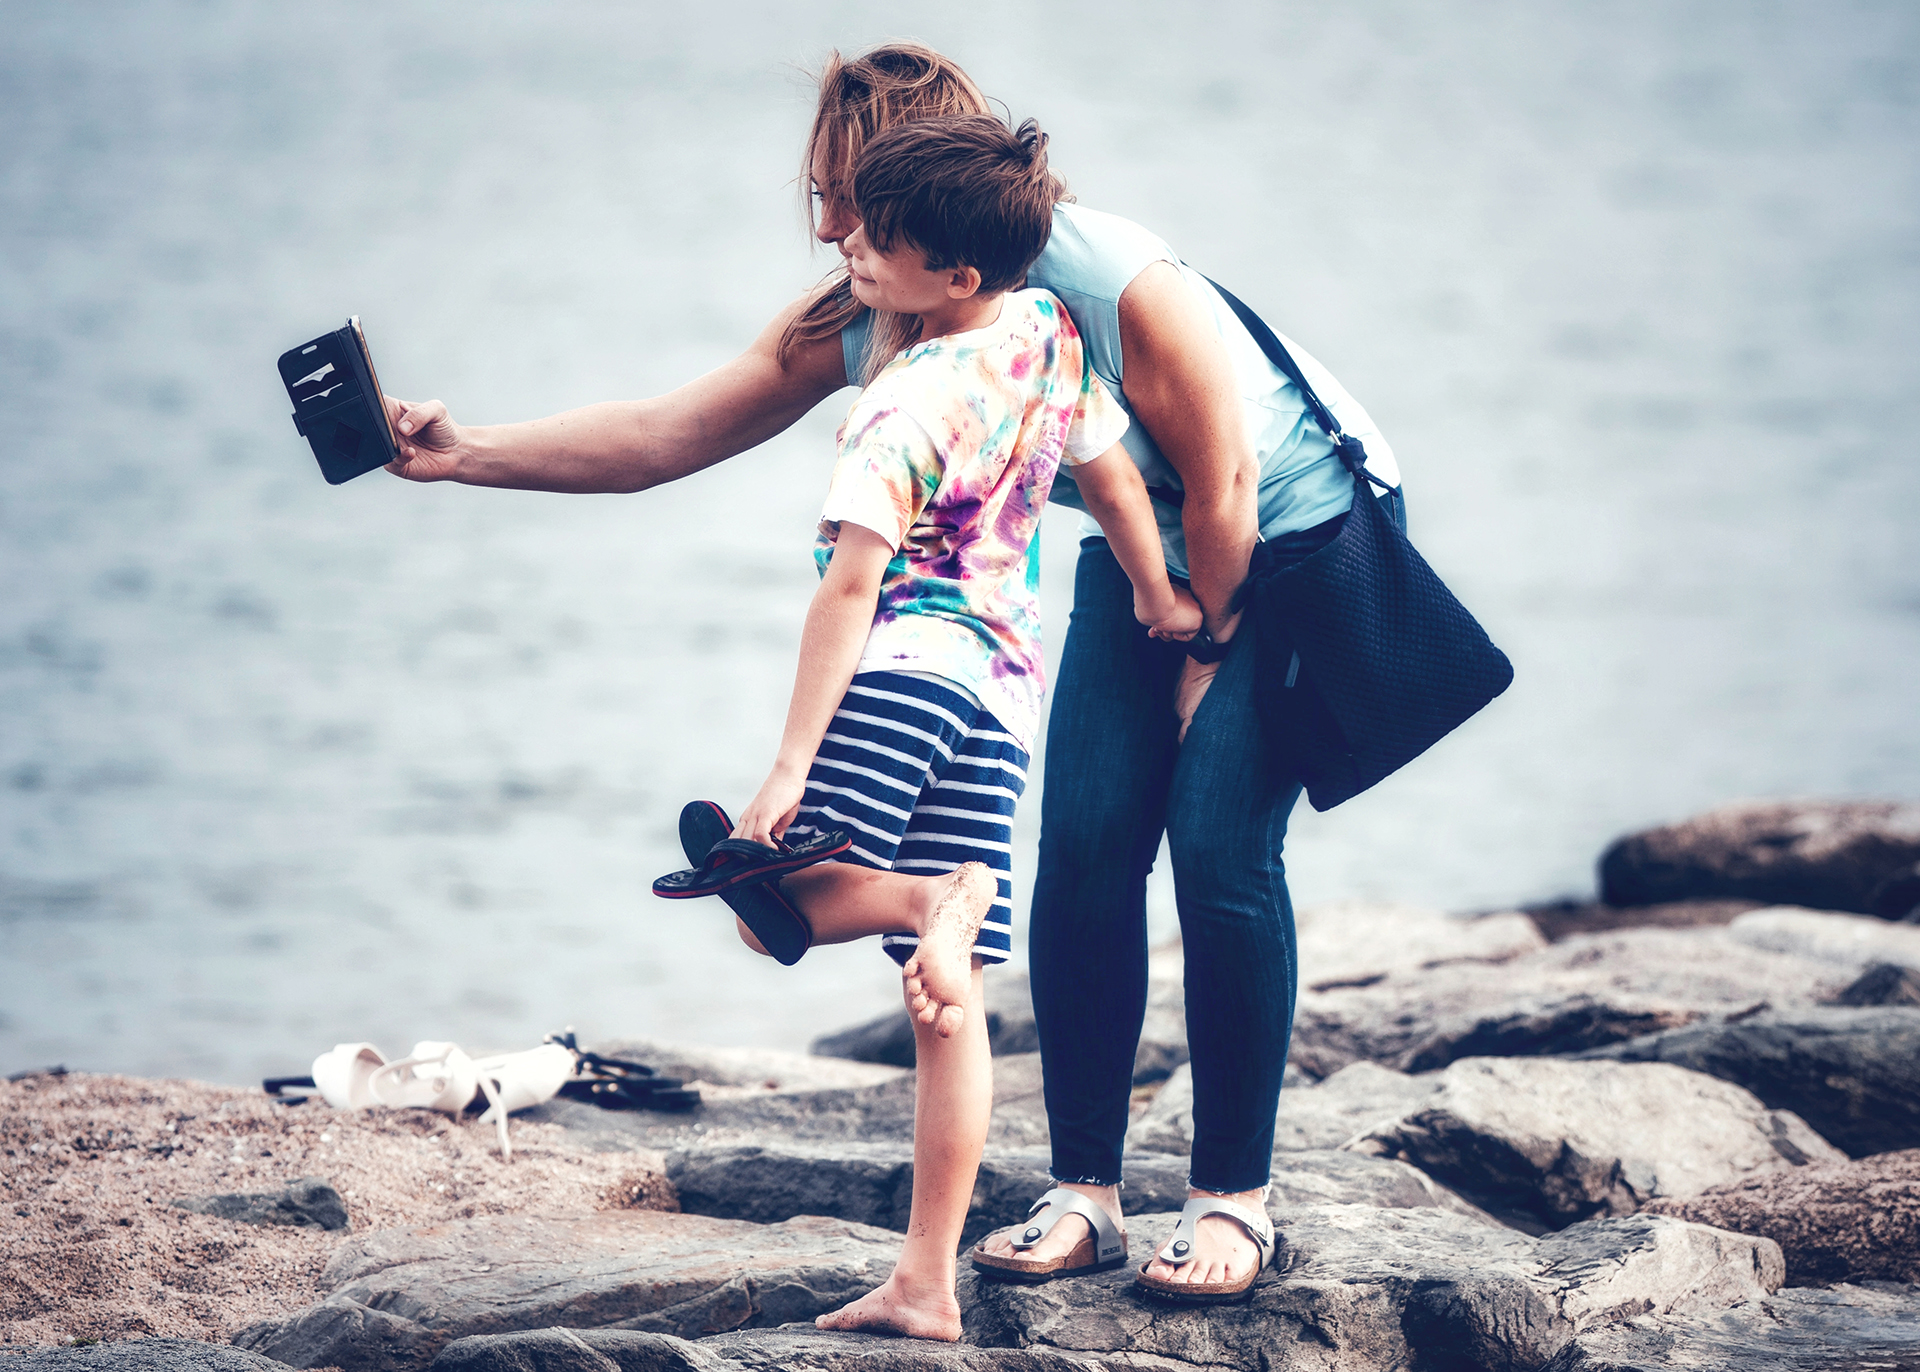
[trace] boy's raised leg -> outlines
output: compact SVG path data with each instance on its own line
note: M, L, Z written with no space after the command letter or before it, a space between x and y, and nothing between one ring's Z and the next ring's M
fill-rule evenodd
M917 1025L932 1025L944 1038L961 1024L966 1005L978 1002L973 994L972 944L997 893L997 877L983 862L969 862L943 876L920 876L871 869L848 863L825 862L781 878L780 891L797 904L811 925L815 944L830 944L907 929L921 936L921 947L906 967L908 1005ZM752 947L760 947L742 923L740 937Z
M913 1189L908 1231L896 1269L880 1287L837 1311L819 1316L815 1324L829 1330L863 1330L956 1342L961 1332L960 1311L955 1295L957 1252L983 1152L992 1102L992 1065L983 1002L982 972L976 964L971 970L969 995L959 1024L949 1036L938 1035L932 1026L915 1020L917 1067Z

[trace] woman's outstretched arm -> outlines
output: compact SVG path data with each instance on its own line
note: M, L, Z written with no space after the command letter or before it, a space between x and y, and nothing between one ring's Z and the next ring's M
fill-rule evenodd
M387 469L407 479L575 493L628 493L647 489L699 471L746 450L782 431L847 382L838 337L799 346L783 369L775 351L790 320L807 303L804 297L779 315L741 356L666 395L646 400L601 403L538 420L495 426L457 425L441 402L386 401L401 441L401 458Z

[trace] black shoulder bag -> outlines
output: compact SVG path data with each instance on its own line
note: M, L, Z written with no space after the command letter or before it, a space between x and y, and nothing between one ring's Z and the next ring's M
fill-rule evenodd
M1425 562L1370 487L1398 493L1367 470L1363 444L1342 431L1275 333L1238 297L1212 283L1275 365L1294 382L1354 482L1353 506L1329 541L1296 561L1268 542L1257 545L1242 599L1255 630L1256 678L1264 747L1274 776L1301 779L1315 810L1325 811L1372 786L1432 746L1506 689L1513 677L1512 664Z

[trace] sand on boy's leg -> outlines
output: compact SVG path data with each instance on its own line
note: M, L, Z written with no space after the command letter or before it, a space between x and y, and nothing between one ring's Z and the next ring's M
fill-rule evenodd
M918 876L829 861L782 878L779 889L799 906L812 928L815 944L837 943L909 929L921 937L921 946L908 966L907 1000L917 1024L932 1025L942 1038L957 1032L974 989L972 945L997 893L997 879L985 863L969 862L941 876ZM757 950L758 944L741 925L741 938Z
M823 1329L864 1331L950 1341L960 1338L961 1318L955 1292L957 1253L984 1148L992 1102L992 1059L984 1011L982 971L976 961L970 969L966 1007L951 1006L960 1020L946 1036L922 1021L915 1020L917 1062L913 1188L908 1230L895 1271L879 1287L838 1310L817 1317L816 1324Z

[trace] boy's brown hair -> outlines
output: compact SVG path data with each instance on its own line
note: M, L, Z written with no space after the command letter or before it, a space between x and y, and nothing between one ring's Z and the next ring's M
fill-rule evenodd
M924 44L896 40L849 59L833 51L819 75L819 96L804 153L800 186L809 204L809 227L817 225L809 192L816 170L828 179L816 188L826 196L849 196L853 170L868 139L911 121L955 115L988 115L991 107L960 65ZM797 347L833 338L867 311L851 296L845 269L837 269L789 324L778 343L777 358L785 367ZM872 335L881 358L914 340L918 321L877 314ZM1056 183L1056 200L1069 199L1064 183Z
M921 252L930 272L969 267L979 271L981 293L1000 292L1017 285L1048 242L1058 185L1047 169L1047 137L1030 118L1015 132L990 115L960 115L908 123L883 132L867 143L854 170L853 197L868 239L883 254L903 243Z

